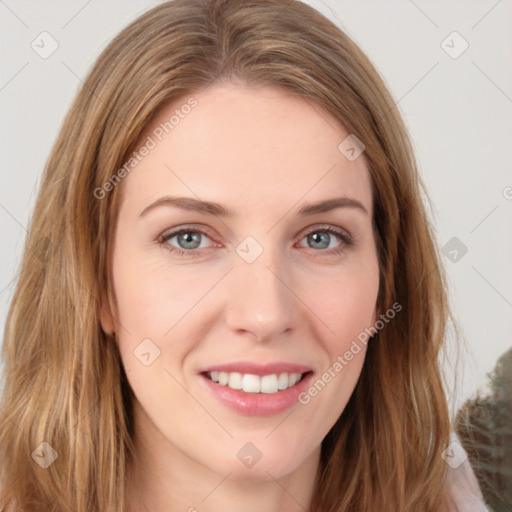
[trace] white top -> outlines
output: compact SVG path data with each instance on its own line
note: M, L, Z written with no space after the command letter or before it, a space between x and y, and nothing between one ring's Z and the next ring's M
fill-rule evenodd
M479 486L478 481L467 457L467 453L462 446L455 432L452 432L452 441L448 448L443 452L443 456L450 467L448 471L446 486L450 490L450 495L456 505L456 510L463 512L490 512L486 506Z

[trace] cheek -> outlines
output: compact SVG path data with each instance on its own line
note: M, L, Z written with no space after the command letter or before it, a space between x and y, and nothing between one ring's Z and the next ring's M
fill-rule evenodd
M323 418L321 424L332 425L344 409L357 383L363 366L370 334L369 328L375 325L376 317L376 306L379 284L379 269L376 257L362 258L357 263L337 272L329 280L322 279L323 287L310 294L308 300L327 329L322 329L325 334L317 338L321 343L325 356L322 367L314 382L303 397L302 403L315 408L317 414Z
M208 288L208 280L190 277L190 273L184 271L178 266L167 265L161 261L154 261L150 258L135 258L131 259L120 256L115 261L114 279L118 309L118 318L121 325L126 327L126 330L147 336L163 337L196 303L201 296Z
M154 386L151 380L161 370L160 375L164 375L164 381L169 380L163 372L164 368L172 369L173 373L183 381L182 367L198 341L206 337L208 333L208 321L210 317L204 309L209 293L219 278L217 270L208 269L200 270L193 270L184 266L170 264L155 251L149 256L142 251L133 249L129 258L130 251L123 251L120 244L118 253L114 253L114 270L113 274L117 305L117 327L119 348L126 372L130 372L129 379L134 389L142 389L146 386ZM147 369L137 357L148 353L151 360L157 355L154 361Z
M311 415L315 415L315 421L311 423L312 431L321 438L327 434L345 408L359 379L364 363L369 335L365 330L374 325L376 317L376 303L379 281L378 264L365 266L358 271L342 272L323 287L323 294L319 290L309 296L312 307L328 330L322 329L325 334L316 338L321 345L325 356L319 372L304 393L299 397L299 401Z
M357 337L368 328L374 325L376 318L376 306L379 284L379 270L377 260L370 259L366 264L362 263L343 270L328 280L323 280L323 287L310 294L310 299L315 311L327 327L330 335L324 337L327 351L333 358L346 350Z

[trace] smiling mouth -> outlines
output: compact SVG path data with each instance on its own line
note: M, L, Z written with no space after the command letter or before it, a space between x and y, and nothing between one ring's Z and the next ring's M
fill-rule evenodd
M248 373L213 371L208 371L201 374L213 382L232 389L255 394L259 393L272 394L278 393L292 387L302 380L304 377L313 372L309 371L304 373L290 373L284 372L277 374L270 374L261 376Z

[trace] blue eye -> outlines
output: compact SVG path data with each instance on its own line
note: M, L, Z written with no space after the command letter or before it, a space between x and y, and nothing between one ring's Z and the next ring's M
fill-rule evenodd
M194 257L202 255L201 249L209 248L211 246L201 247L203 237L210 238L204 231L194 228L183 228L169 233L165 233L158 238L158 242L165 247L168 252L176 254L180 256L189 256ZM321 254L337 254L341 253L353 245L353 240L347 233L328 226L326 227L316 228L305 234L301 240L307 240L308 246ZM331 247L331 243L333 239L337 239L339 243L336 247ZM173 238L176 238L176 242L170 243ZM301 243L300 246L305 247Z
M340 231L329 226L330 227L315 228L307 233L304 238L310 243L309 247L320 249L322 250L322 254L338 254L344 251L348 248L353 245L353 240L347 233ZM329 247L334 235L341 244L333 248Z
M169 252L176 253L180 255L190 254L192 252L197 252L196 249L201 249L201 236L209 237L206 233L197 229L192 229L182 229L163 235L159 238L159 242L166 247ZM178 248L169 243L175 237L179 246Z

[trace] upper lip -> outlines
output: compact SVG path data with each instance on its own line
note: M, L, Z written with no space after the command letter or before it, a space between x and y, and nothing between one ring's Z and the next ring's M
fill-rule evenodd
M241 361L225 364L213 365L203 369L198 373L204 373L213 371L226 372L226 373L237 372L244 374L250 374L262 376L267 375L285 373L298 373L302 374L312 371L312 368L305 365L297 364L286 362L279 362L263 364L258 364L248 361Z

